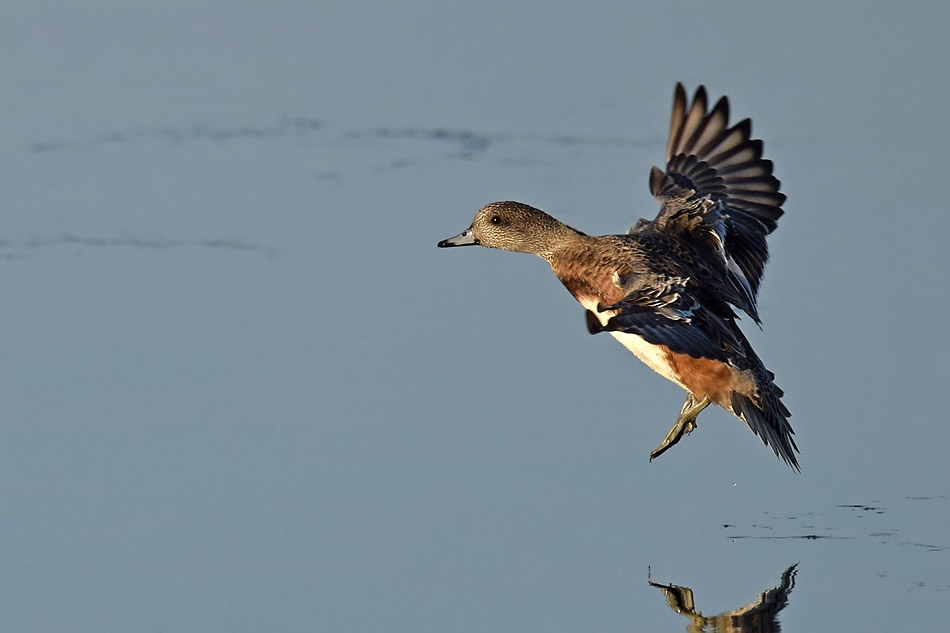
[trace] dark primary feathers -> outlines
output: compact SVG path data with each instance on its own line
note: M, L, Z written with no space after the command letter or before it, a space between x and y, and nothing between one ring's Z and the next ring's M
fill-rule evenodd
M690 105L682 84L677 84L667 148L666 172L654 167L650 177L651 192L661 203L660 212L654 222L640 222L631 232L648 229L685 233L698 244L707 243L706 259L720 259L721 275L729 286L723 290L723 299L744 311L758 323L757 294L768 255L766 236L774 230L786 197L779 191L780 183L772 174L772 162L762 158L762 141L750 138L752 121L745 119L729 128L729 100L723 96L709 111L705 87L699 86Z

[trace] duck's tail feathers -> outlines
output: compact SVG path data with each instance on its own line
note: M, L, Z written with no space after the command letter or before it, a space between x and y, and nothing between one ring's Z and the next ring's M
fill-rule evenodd
M752 431L784 461L796 471L801 471L796 455L799 451L793 437L794 431L787 420L792 415L781 401L783 391L772 382L768 388L760 390L761 406L757 405L751 397L735 391L731 396L731 403L735 414L748 424Z

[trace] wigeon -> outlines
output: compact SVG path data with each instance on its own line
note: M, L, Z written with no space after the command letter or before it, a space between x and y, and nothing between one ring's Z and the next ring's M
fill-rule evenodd
M560 280L585 309L589 333L608 332L650 368L688 391L678 419L650 459L662 454L695 428L697 415L710 404L717 404L746 422L753 432L792 468L799 470L789 411L781 401L783 393L736 323L736 307L760 325L756 299L768 253L766 238L776 227L786 196L780 193L772 162L762 158L762 141L752 139L749 118L729 127L729 100L724 96L709 110L705 88L699 86L690 105L682 84L676 86L664 170L653 166L649 181L651 192L661 205L654 220L641 219L624 235L589 236L528 205L510 201L491 203L477 212L470 227L458 235L438 243L439 248L472 245L535 254L545 259Z

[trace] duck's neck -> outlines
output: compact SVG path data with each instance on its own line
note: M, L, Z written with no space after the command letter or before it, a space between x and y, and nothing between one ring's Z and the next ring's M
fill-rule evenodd
M553 267L555 262L563 253L583 247L590 238L585 234L574 229L556 220L557 225L549 229L548 236L543 247L537 253L540 257L546 260Z

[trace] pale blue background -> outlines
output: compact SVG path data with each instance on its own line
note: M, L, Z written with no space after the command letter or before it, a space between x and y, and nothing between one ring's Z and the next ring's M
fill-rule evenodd
M946 3L629 3L259 2L8 2L0 10L0 218L0 628L5 631L682 631L687 624L646 580L690 586L707 616L746 605L798 561L797 585L780 617L784 631L942 631L950 581L947 281L950 217L946 195L948 11ZM479 249L437 250L434 243L467 227L476 208L495 199L521 199L588 233L620 232L657 209L645 186L650 166L661 161L675 81L731 96L735 117L751 116L789 196L760 298L765 330L745 329L785 390L802 452L800 476L783 465L743 425L720 410L704 412L697 431L653 464L646 459L676 417L683 395L607 337L587 335L581 310L538 258Z

